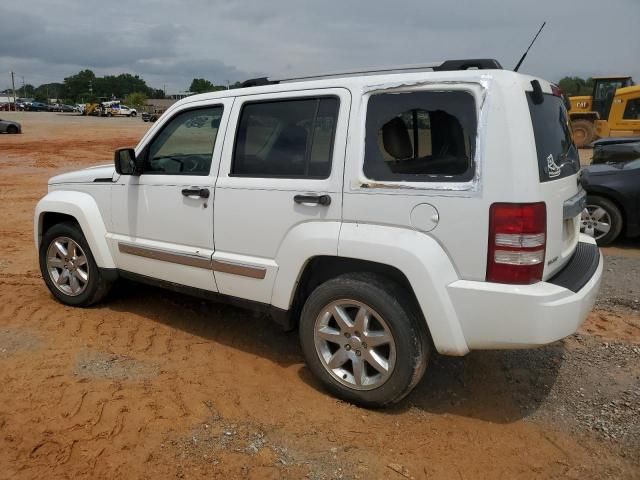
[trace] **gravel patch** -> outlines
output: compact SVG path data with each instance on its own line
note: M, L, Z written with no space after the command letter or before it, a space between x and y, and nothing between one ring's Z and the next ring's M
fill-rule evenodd
M205 403L212 415L196 426L187 435L167 437L159 447L163 450L170 449L174 451L175 459L181 473L188 468L189 463L207 463L215 467L229 467L229 453L237 455L234 464L240 477L245 479L256 461L250 457L259 457L261 463L278 471L278 478L307 478L313 480L321 480L351 478L364 478L356 474L346 473L354 470L354 466L340 458L340 449L336 447L327 450L317 449L312 452L307 448L297 447L291 439L280 436L277 427L260 425L252 422L231 422L226 420L216 411L211 402Z
M36 350L40 345L40 340L30 332L19 329L5 329L0 331L0 359L6 358L19 352Z
M628 309L634 311L640 311L640 257L606 255L604 259L604 265L603 278L595 307L596 309L609 310Z
M112 354L104 352L85 350L77 354L74 370L74 375L103 379L122 380L142 380L154 377L159 374L159 369L157 365L139 361L129 357Z
M602 342L590 336L575 335L567 340L542 349L509 352L501 359L507 380L513 387L513 397L527 420L539 421L577 433L588 432L607 442L625 456L640 462L640 389L640 346L621 343Z

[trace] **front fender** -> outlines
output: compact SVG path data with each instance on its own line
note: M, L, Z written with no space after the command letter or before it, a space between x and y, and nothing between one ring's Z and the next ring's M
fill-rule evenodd
M115 264L106 241L106 228L100 211L93 197L87 193L63 190L50 192L37 203L34 216L34 238L37 250L39 250L42 239L43 218L46 213L57 213L71 216L77 221L86 239L98 267L105 268L115 268Z
M435 239L421 232L404 228L368 224L344 223L341 227L338 250L338 256L366 260L392 266L404 273L412 287L425 318L435 346L439 353L450 355L466 355L469 351L461 326L446 287L459 279L454 267L447 254Z

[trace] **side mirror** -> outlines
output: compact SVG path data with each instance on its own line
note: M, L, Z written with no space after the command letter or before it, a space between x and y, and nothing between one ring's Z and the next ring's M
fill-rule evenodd
M122 148L116 150L114 155L114 159L115 169L118 174L123 175L132 175L136 174L136 159L135 150L131 148Z

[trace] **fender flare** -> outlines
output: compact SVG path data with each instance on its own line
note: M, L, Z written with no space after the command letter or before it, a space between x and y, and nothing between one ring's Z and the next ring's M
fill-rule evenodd
M460 356L469 353L469 348L446 286L460 279L453 264L442 246L432 236L416 230L389 226L352 223L344 223L341 229L338 252L340 256L359 258L393 266L401 271L409 281L423 313L437 351L442 354Z
M464 355L470 352L446 286L460 279L445 251L432 236L411 229L379 225L332 222L307 222L291 230L281 245L276 260L278 271L272 292L271 305L287 311L290 307L301 275L308 261L319 255L324 255L363 260L396 268L404 274L411 285L423 313L435 346L439 353L450 355Z
M57 213L71 216L77 221L86 239L98 267L105 268L115 268L115 264L106 240L106 227L97 204L92 196L82 192L57 190L49 193L38 202L34 215L34 238L37 250L39 250L42 239L43 218L46 213Z
M277 275L272 290L271 305L284 310L289 310L293 301L294 294L303 271L308 261L312 258L318 256L337 256L338 250L338 241L341 225L341 221L323 222L310 221L299 224L289 231L280 246L275 259L278 269Z

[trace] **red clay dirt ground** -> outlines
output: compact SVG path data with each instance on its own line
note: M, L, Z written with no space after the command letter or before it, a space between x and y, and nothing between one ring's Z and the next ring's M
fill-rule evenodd
M640 378L640 318L633 308L599 310L592 313L579 334L545 348L514 352L475 352L464 358L434 357L423 382L400 405L386 410L363 410L326 395L304 365L295 333L282 333L266 319L251 312L131 283L120 283L107 301L90 309L73 309L55 302L41 281L32 234L32 215L37 200L46 193L46 178L61 172L110 161L115 147L135 145L150 125L138 119L106 119L44 113L2 113L23 123L23 135L0 135L0 200L4 206L0 223L0 478L292 478L428 479L535 478L640 478ZM624 246L613 253L640 263L635 249Z

